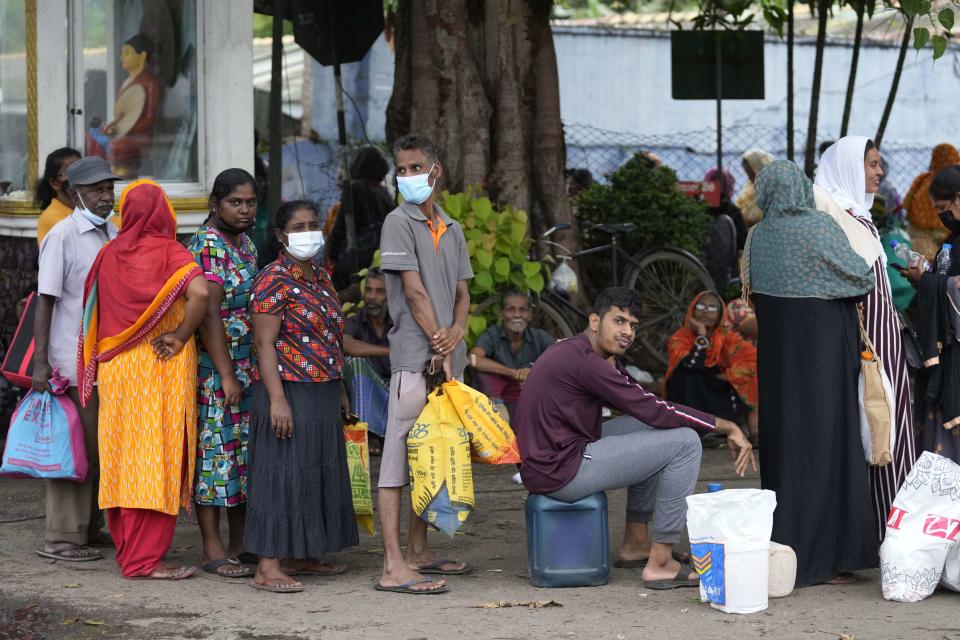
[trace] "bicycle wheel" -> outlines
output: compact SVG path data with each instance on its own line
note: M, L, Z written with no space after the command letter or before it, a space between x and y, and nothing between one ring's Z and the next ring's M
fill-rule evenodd
M551 294L545 292L540 295L539 301L535 304L530 325L546 331L557 339L573 337L576 332L571 323L557 304L550 301ZM492 308L499 311L500 303L500 296L495 295L487 298L478 303L471 315L478 316L484 315Z
M628 270L623 281L624 286L634 290L640 295L642 314L637 334L637 345L647 358L665 368L668 362L667 345L670 337L682 325L687 306L694 295L701 291L714 289L712 279L697 259L690 254L676 249L660 249L634 257L637 263Z

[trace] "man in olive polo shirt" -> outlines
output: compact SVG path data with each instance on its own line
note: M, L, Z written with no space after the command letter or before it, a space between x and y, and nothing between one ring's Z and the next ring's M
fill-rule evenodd
M445 580L424 578L423 574L443 575L464 574L471 568L465 563L443 559L427 545L427 524L412 511L406 553L401 550L399 537L401 488L409 483L406 436L426 404L426 386L423 374L430 360L444 369L447 379L460 378L467 362L463 335L470 305L467 281L474 277L462 228L433 202L442 170L434 144L426 137L411 134L398 140L393 147L398 188L405 201L385 218L381 238L381 270L385 273L389 312L395 326L389 332L391 376L387 426L380 467L378 502L385 554L384 568L377 590L418 594L440 593L447 590Z

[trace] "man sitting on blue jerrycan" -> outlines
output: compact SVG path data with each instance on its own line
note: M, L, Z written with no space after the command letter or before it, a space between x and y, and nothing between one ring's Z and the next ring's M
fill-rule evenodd
M757 467L751 444L736 424L679 404L666 402L642 388L628 375L620 359L634 341L640 318L640 302L635 291L617 286L603 291L594 303L587 328L581 335L554 344L536 361L523 386L518 403L515 425L522 460L521 477L527 491L571 503L598 492L628 487L625 533L614 566L641 568L645 588L660 589L698 586L698 576L688 562L680 563L673 555L673 545L680 540L686 519L686 497L693 493L698 476L702 451L700 436L714 432L726 436L738 476L743 476L749 466ZM601 412L605 405L623 414L601 424Z

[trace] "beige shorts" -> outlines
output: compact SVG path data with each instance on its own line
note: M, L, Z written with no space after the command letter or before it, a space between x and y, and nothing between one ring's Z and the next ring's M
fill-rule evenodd
M387 422L381 458L378 486L382 488L397 488L409 484L409 471L407 459L407 435L426 405L426 382L424 376L420 373L405 371L399 371L391 374Z

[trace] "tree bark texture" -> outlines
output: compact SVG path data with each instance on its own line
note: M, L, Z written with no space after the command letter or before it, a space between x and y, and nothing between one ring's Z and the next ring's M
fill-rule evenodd
M879 148L887 126L896 97L905 59L909 45L912 31L912 25L914 20L913 16L908 17L904 16L906 19L903 38L895 71L892 81L890 92L888 96L880 123L874 139L875 144Z
M818 113L826 32L826 26L831 0L819 0L817 4L818 20L813 81L811 88L811 98L805 152L804 172L812 179L815 167L815 155L817 144Z
M856 4L857 14L857 20L852 55L850 71L846 93L840 133L841 138L847 135L848 128L852 107L852 102L855 89L856 78L862 41L862 36L864 24L865 6L865 2L861 0Z
M794 136L795 132L794 109L794 0L788 0L787 37L787 142L786 150L787 159L793 161L795 157L795 145Z
M396 18L396 66L393 92L387 110L386 134L389 143L408 133L417 132L430 137L438 147L444 174L444 187L457 193L472 185L481 185L492 200L527 211L534 235L556 223L575 223L565 191L565 147L560 116L559 89L556 55L549 23L551 0L400 0ZM578 233L567 232L556 239L575 249Z

